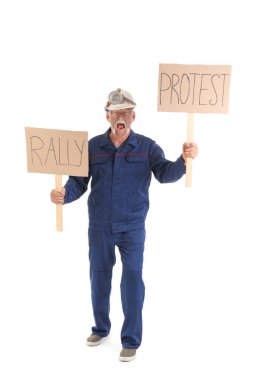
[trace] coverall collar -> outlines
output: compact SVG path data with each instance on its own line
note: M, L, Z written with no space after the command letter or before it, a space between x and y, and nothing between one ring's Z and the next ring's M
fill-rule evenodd
M107 147L111 148L113 146L114 148L114 146L111 141L109 137L109 134L111 129L109 128L101 137L101 139L99 145L101 147ZM133 147L135 147L137 144L137 139L136 134L132 131L134 130L130 130L130 133L128 138L125 142L125 144L127 144Z

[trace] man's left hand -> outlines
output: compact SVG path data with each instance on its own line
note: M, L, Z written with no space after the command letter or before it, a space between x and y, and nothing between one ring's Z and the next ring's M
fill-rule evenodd
M193 159L197 157L198 153L198 147L196 143L189 143L185 142L183 145L183 152L182 154L185 161L186 161L186 158L191 158Z

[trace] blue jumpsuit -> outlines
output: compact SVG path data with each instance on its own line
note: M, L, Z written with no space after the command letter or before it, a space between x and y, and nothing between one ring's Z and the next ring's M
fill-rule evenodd
M91 295L95 325L92 329L92 333L103 337L109 335L111 324L109 317L112 270L116 260L115 255L115 245L119 250L122 263L121 298L124 317L124 321L121 332L121 340L123 348L137 348L141 345L142 331L142 310L145 290L142 275L143 257L145 237L145 220L149 207L149 189L152 173L160 183L170 183L179 180L185 173L185 164L181 155L175 162L166 160L162 149L151 139L131 131L128 139L117 149L109 139L109 130L103 134L93 138L89 142L89 177L78 177L70 176L65 185L66 192L64 202L66 204L76 200L86 192L91 177L91 189L88 199L89 221L89 248Z

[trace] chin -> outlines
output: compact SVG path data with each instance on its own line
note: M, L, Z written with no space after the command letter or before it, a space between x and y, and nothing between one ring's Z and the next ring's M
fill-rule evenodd
M129 134L130 130L130 129L125 128L122 130L115 128L113 132L114 132L115 135L120 136L124 136Z

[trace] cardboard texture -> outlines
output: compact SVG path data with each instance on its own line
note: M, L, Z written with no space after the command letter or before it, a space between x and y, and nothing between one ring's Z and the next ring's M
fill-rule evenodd
M88 132L78 131L72 131L51 129L35 128L29 128L25 128L27 156L27 168L28 172L39 173L44 173L62 175L88 176Z
M231 66L227 65L192 65L170 64L160 64L159 69L158 92L158 112L177 112L200 113L228 113L229 90L230 86L231 70Z

